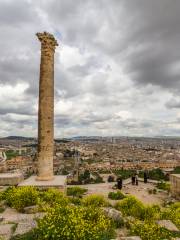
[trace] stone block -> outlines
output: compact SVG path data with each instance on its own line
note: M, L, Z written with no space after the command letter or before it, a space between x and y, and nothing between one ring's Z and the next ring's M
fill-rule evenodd
M0 236L4 238L2 239L9 240L12 234L13 230L13 228L14 224L0 224Z
M171 220L160 220L156 222L158 223L158 225L167 229L167 230L175 232L179 232L179 230Z
M30 214L35 213L37 213L39 208L37 205L33 205L35 206L29 206L24 208L24 213Z
M123 221L123 217L121 212L113 208L107 207L108 208L103 208L104 213L110 218L114 220L115 221Z
M35 220L31 220L33 221L21 222L18 224L16 229L13 235L13 236L25 234L26 233L37 227L37 224Z

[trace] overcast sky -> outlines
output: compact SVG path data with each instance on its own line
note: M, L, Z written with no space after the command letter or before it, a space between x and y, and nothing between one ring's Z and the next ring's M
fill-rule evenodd
M180 136L180 0L37 0L0 0L0 117L0 136L14 135L37 136L37 113L40 49L40 43L35 35L36 32L48 31L54 34L59 43L55 56L55 137L65 137L81 135L120 136L152 136L167 135Z

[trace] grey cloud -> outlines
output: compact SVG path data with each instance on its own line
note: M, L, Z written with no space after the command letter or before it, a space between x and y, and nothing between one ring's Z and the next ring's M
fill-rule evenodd
M12 27L14 26L19 27L24 24L31 21L34 21L34 15L36 15L36 11L34 7L33 7L31 3L25 0L24 1L16 0L18 1L8 0L1 0L0 15L0 20L1 24L8 25Z
M180 0L161 0L155 1L133 0L99 0L75 1L71 0L31 1L21 0L23 1L1 0L0 5L0 29L2 34L0 40L0 83L14 86L20 82L28 83L29 87L24 94L25 98L23 104L14 98L14 106L7 101L0 109L0 113L4 127L6 133L20 130L22 124L26 130L30 126L36 130L36 120L29 121L18 118L12 118L9 114L29 115L29 119L37 115L33 107L37 104L39 75L40 45L35 36L35 32L47 30L55 34L61 44L78 48L81 53L85 50L89 55L81 65L74 60L74 67L64 68L59 58L60 51L55 54L55 96L57 101L63 98L72 102L72 109L81 110L84 103L90 95L86 109L75 116L70 112L65 116L56 116L56 132L63 127L81 133L82 129L88 128L88 134L112 130L121 134L153 134L152 132L163 134L178 134L178 129L173 129L167 124L161 125L161 120L165 119L169 124L176 116L176 111L180 106L179 100L175 98L180 88L180 70L173 68L179 64L180 54ZM113 117L115 113L125 109L135 117L124 120ZM168 101L162 98L160 94L170 99L173 91L173 98ZM171 108L174 108L174 115L171 115ZM8 129L5 123L12 123Z
M180 100L172 99L170 99L165 105L166 107L170 109L175 108L180 108Z

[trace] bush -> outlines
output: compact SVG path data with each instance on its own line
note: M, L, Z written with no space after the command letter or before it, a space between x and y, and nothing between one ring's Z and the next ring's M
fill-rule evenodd
M68 187L67 190L67 196L80 197L82 197L83 194L87 192L87 189L79 187Z
M161 219L167 219L171 220L180 230L180 202L179 202L172 204L169 208L165 208L162 212L161 215Z
M146 206L140 201L136 199L136 198L132 196L129 196L124 199L118 202L115 206L115 208L121 211L123 215L127 216L131 216L138 219L143 220L150 220L148 219L154 220L159 218L160 216L160 208L158 205Z
M46 217L38 221L38 230L37 228L38 235L38 239L41 240L47 239L56 240L88 240L99 239L97 240L109 239L113 238L114 234L113 227L111 222L104 214L100 209L88 207L88 208L80 206L68 206L62 207L61 205L57 205L55 208L51 208L48 213Z
M83 198L82 203L85 206L92 206L96 207L109 206L109 205L108 201L104 198L104 196L96 194L92 194L92 195L87 196Z
M115 170L112 172L118 176L122 176L121 177L123 180L128 178L132 176L135 172L135 170L130 170L123 169L119 170Z
M67 205L69 201L68 202L68 198L63 195L64 194L57 189L51 188L50 189L43 191L42 190L39 194L40 198L41 201L39 202L50 204L48 205L52 206L57 203L59 203L63 205Z
M148 171L148 178L151 179L159 181L164 180L168 180L168 176L164 174L164 173L161 169L157 168L159 169L155 169ZM139 174L139 177L143 178L144 177L144 173L142 170Z
M161 182L158 182L156 187L159 189L161 189L169 192L170 190L170 184L163 181L159 181Z
M159 219L161 210L160 211L160 207L157 205L154 205L150 206L144 206L144 207L143 211L142 209L141 220L155 220Z
M159 226L155 223L151 222L143 222L137 221L132 224L134 225L131 225L131 229L130 231L132 235L136 235L141 237L142 240L155 240L170 239L174 236L173 235L171 232L164 228Z
M120 200L126 197L121 191L116 191L118 192L109 192L108 197L109 198L113 200Z
M24 207L32 206L37 204L39 199L38 196L39 198L38 190L37 192L36 188L29 186L25 187L21 187L15 188L17 187L8 188L4 193L7 205L16 209L19 211L23 211Z
M36 240L38 236L36 232L37 231L32 230L31 231L21 235L17 235L10 238L10 240Z
M128 216L132 216L136 218L140 218L141 220L143 213L144 215L144 205L138 200L134 197L133 196L129 196L125 198L117 203L116 203L115 207L116 209L121 211L123 215Z
M77 197L70 197L68 198L70 202L71 203L75 205L81 205L82 203L82 199Z

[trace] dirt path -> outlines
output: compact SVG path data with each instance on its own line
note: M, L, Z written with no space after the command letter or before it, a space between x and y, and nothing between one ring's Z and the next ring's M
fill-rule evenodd
M148 191L150 189L154 189L155 187L156 186L152 183L148 183L146 184L140 181L138 186L134 186L129 183L129 180L125 180L123 185L122 192L126 195L132 195L136 197L144 203L147 204L162 204L164 199L168 197L167 193L161 192L157 192L157 194L149 194ZM117 191L112 189L115 183L98 183L100 184L96 184L78 185L87 189L88 189L88 194L101 194L107 197L109 192L113 191Z

